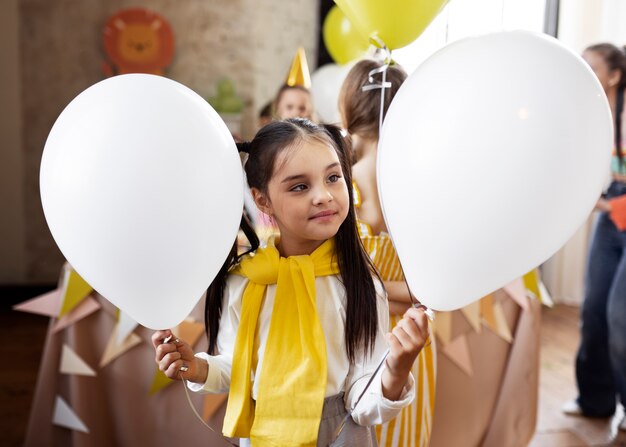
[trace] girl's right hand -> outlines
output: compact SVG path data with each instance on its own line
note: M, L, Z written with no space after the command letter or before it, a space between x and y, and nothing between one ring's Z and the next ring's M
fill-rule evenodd
M156 352L155 360L160 370L169 378L173 380L179 380L184 379L192 382L203 383L207 380L208 366L206 362L196 358L190 345L184 341L178 339L169 329L155 332L152 336L151 339ZM166 344L165 341L169 336L170 338Z
M609 200L603 198L599 198L594 208L594 210L596 210L604 212L611 212L611 205L609 201Z

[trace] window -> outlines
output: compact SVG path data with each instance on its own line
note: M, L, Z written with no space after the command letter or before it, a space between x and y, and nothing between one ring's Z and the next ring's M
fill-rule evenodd
M405 68L410 75L422 62L435 52L447 44L470 36L506 30L522 29L538 32L542 32L544 24L545 0L452 0L434 20L419 38L406 47L393 51L393 59Z

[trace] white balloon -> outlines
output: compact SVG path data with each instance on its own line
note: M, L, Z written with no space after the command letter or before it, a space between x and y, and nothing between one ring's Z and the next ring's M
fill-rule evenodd
M59 116L48 137L41 162L40 187L44 213L53 236L63 254L81 276L101 294L141 324L154 329L173 327L186 317L203 294L223 263L235 240L243 208L243 179L237 150L228 129L218 115L204 99L185 86L164 77L141 74L131 74L109 78L90 87L78 95Z
M345 65L327 64L317 69L311 76L311 93L315 110L321 122L335 124L339 124L341 120L338 108L338 100L341 87L348 73L354 64L350 63Z
M607 177L613 139L611 114L605 94L595 75L582 59L553 38L528 32L515 31L491 34L455 42L431 56L402 85L388 111L380 139L377 169L381 199L387 224L412 291L424 304L437 310L450 310L459 308L493 291L536 267L560 248L587 218L598 198Z

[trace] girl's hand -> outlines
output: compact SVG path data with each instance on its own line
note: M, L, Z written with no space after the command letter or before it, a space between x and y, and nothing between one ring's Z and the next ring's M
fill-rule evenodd
M423 308L411 308L405 312L402 319L387 336L390 350L386 360L387 367L383 373L383 393L385 397L391 400L397 400L400 396L408 378L409 373L415 360L425 344L429 334L428 320Z
M160 370L169 378L175 380L179 380L183 379L199 383L204 383L207 377L208 367L207 363L195 357L191 346L182 340L178 339L169 329L155 332L151 337L156 353L155 360Z
M604 212L611 212L612 208L610 203L609 200L603 198L599 198L594 208L596 210L598 210Z

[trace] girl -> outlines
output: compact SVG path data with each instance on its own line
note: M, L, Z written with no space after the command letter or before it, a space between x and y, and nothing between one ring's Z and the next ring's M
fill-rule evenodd
M380 64L371 60L362 60L355 65L347 75L340 92L339 107L343 125L352 138L356 162L353 167L353 184L359 231L363 244L379 272L388 294L392 324L397 325L402 321L402 315L412 306L412 298L407 287L399 260L387 231L378 195L376 176L376 163L379 132L379 117L381 112L380 89L363 91L363 87L367 84L371 72L380 68ZM388 445L392 441L394 446L425 446L429 444L434 408L435 382L435 366L434 362L435 346L429 342L412 369L419 379L419 383L416 401L399 416L381 427L377 427L378 440L381 445ZM383 118L396 92L406 78L406 74L397 64L387 67L386 80L391 86L384 89Z
M307 87L297 84L295 85L283 84L277 93L272 105L272 114L276 120L282 120L296 118L313 119L314 112L311 94ZM261 211L258 211L254 217L255 223L255 229L261 241L265 242L271 237L279 236L279 229L274 220Z
M309 90L304 86L296 85L291 86L286 84L281 87L276 95L273 105L274 113L275 117L281 120L293 118L300 118L313 119L314 111L311 94Z
M245 169L255 202L260 209L274 218L280 229L280 239L260 249L253 231L245 226L254 252L239 259L233 253L209 288L206 315L209 351L194 355L189 345L179 340L163 343L171 334L170 330L156 332L152 338L159 367L171 379L186 379L193 391L230 392L223 430L225 435L251 439L252 446L328 446L348 409L355 409L342 431L340 441L348 445L376 445L369 427L394 417L414 396L414 382L409 370L428 336L427 320L422 309L410 309L392 332L388 334L388 310L384 293L373 278L373 269L359 241L350 185L350 173L341 136L337 128L318 126L306 120L276 121L262 128L251 143L240 145L250 153ZM391 349L384 366L376 375L359 405L354 407L387 347L385 338Z
M588 47L583 53L583 57L595 72L607 95L615 123L615 150L611 165L612 181L605 196L599 200L596 208L601 211L595 226L590 249L586 275L585 294L581 314L581 341L576 360L576 373L579 393L578 398L565 404L562 409L565 413L596 417L609 417L616 411L616 397L626 406L626 317L626 225L626 162L623 150L624 118L624 105L626 86L626 53L608 42ZM626 423L622 422L621 428L626 430Z

